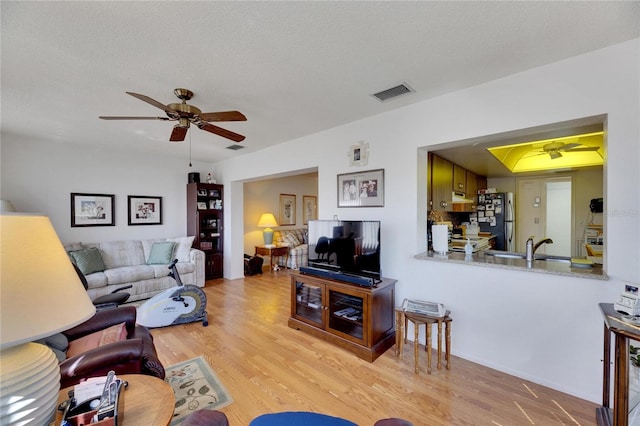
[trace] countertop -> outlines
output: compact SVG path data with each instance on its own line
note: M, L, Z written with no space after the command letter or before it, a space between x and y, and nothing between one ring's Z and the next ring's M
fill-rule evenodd
M546 260L534 260L529 268L525 259L505 258L488 255L483 251L468 256L463 253L455 252L449 252L445 254L435 253L431 251L415 255L414 258L424 260L455 263L506 269L511 269L542 273L568 276L601 280L608 280L608 277L602 268L602 265L596 265L586 268L579 268L573 267L568 263L564 263Z

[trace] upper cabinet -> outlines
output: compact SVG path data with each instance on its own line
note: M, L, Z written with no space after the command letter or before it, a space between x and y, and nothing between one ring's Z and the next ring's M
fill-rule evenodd
M477 189L486 188L486 177L477 175L470 171L435 154L429 153L428 158L428 163L429 167L427 180L429 211L466 212L471 212L475 211L477 193ZM453 193L475 201L472 203L453 202Z
M463 167L453 164L453 191L460 193L466 194L466 175L467 171Z
M436 155L432 155L431 176L432 210L435 211L452 211L453 174L453 163Z

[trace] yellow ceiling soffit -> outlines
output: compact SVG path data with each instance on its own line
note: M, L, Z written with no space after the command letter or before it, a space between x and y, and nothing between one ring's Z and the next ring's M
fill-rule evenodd
M489 152L513 173L517 173L546 170L572 168L603 165L603 132L595 132L586 134L550 139L529 142L518 144L487 148ZM590 147L595 147L599 149L590 151L574 151L561 149L551 150L552 144L560 145L579 144L581 145L572 145L574 149L584 149Z

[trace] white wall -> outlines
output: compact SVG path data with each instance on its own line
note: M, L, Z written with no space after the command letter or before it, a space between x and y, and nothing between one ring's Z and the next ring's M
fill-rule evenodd
M2 199L10 199L18 211L47 214L63 243L80 241L87 242L109 241L139 238L186 236L186 188L189 172L200 172L202 178L212 171L209 165L193 161L193 167L188 167L188 162L182 159L155 156L152 150L145 154L116 152L111 150L46 141L31 141L4 137L1 146ZM70 196L71 192L84 193L115 194L115 226L87 227L70 227ZM163 225L128 226L127 195L162 196Z
M231 197L242 197L242 181L289 171L292 164L299 169L318 167L319 217L330 217L336 214L342 219L380 219L382 223L382 265L384 276L398 278L396 304L406 297L442 301L453 313L452 351L456 355L597 402L601 396L602 320L597 303L612 301L623 288L622 279L640 283L640 194L639 107L640 40L636 40L535 69L292 141L254 154L249 154L217 164L226 188L231 188ZM426 217L424 155L419 152L420 147L511 131L607 113L608 166L605 170L605 227L608 255L606 260L609 282L528 272L448 264L414 259L415 253L425 246L424 221ZM370 143L369 169L385 168L385 206L381 208L336 208L336 174L353 171L343 153L359 140ZM225 268L228 279L243 275L241 262L226 263L242 255L242 234L237 231L242 219L235 208L224 210L227 229ZM287 162L264 162L265 156L293 159Z

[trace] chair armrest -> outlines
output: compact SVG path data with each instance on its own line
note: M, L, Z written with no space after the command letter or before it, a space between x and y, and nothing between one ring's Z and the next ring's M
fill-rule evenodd
M71 341L120 323L125 322L128 334L132 333L135 327L136 319L136 308L133 306L127 306L101 311L97 311L93 317L79 325L63 332L64 335Z

